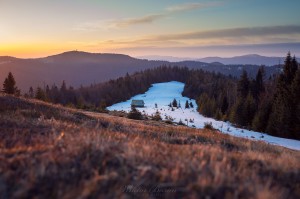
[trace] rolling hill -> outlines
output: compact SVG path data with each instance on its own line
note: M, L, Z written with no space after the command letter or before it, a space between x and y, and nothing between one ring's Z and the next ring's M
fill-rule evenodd
M47 84L51 85L55 83L56 85L60 86L63 80L74 87L78 87L81 85L89 85L93 83L97 83L123 76L127 73L131 73L164 64L164 62L141 60L130 57L126 55L114 54L97 54L73 51L43 58L33 59L21 59L10 57L0 57L0 80L4 79L10 70L14 75L20 88L27 91L30 86L43 86Z
M38 101L0 95L0 197L5 198L151 198L223 198L229 197L248 198L299 198L300 174L300 156L299 152L261 142L241 138L237 138L207 129L195 129L182 126L175 126L164 123L149 120L141 121L132 120L107 114L80 111Z
M143 59L156 60L160 60L173 62L190 61L198 61L208 63L218 63L226 65L260 65L271 66L281 64L283 64L285 59L284 57L271 57L263 56L256 54L250 54L246 55L230 57L206 57L198 59L196 58L184 58L168 56L161 56L157 55L143 56L137 58ZM299 63L300 59L297 59Z
M196 60L209 63L215 62L219 62L223 64L240 65L240 64L251 65L260 65L271 66L281 64L285 63L284 62L285 57L268 57L255 54L250 54L248 55L238 56L226 58L218 57L209 57L198 59Z

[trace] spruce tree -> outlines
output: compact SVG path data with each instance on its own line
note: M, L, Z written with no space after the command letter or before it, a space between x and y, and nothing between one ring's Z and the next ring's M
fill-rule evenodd
M20 93L20 92L16 86L16 82L11 72L9 72L9 73L3 84L3 92L7 94L19 95Z
M34 97L34 91L32 87L30 87L29 90L29 97L32 98Z
M253 97L249 94L248 95L244 104L243 105L243 111L242 116L243 116L245 121L243 122L247 127L251 127L252 121L254 117L256 110L256 105Z
M39 87L38 87L36 91L35 98L39 100L46 101L46 96L44 91Z
M298 68L298 63L295 56L294 56L292 60L291 73L293 74L293 78L294 78L297 72Z
M187 109L191 108L190 107L188 101L189 100L186 100L185 107Z
M298 87L299 83L298 76L298 64L295 57L292 59L289 51L285 60L284 68L283 73L279 76L276 87L276 92L274 97L274 101L270 118L268 123L267 132L273 135L284 137L296 138L299 131L299 127L297 127L298 122L299 124L298 116L300 112L297 108L299 101L299 92Z
M248 75L246 71L244 69L243 72L238 83L237 87L239 96L243 98L246 98L247 94L248 95L250 84L248 77Z
M290 52L289 51L285 60L283 71L284 79L285 83L290 84L291 84L295 75L295 73L297 69L298 65L295 58L294 60L291 56Z
M292 137L296 139L300 139L300 69L298 69L292 84L291 86L292 96L293 103L292 101L292 107L291 112L292 110L291 121L291 131Z
M66 84L64 80L63 80L60 90L62 93L65 93L67 90Z
M177 107L177 100L175 98L172 103L172 107Z
M189 103L191 104L189 104L191 108L194 108L194 106L192 102Z
M254 98L257 98L261 93L265 91L264 81L265 75L265 71L264 66L261 66L258 71L255 79L256 95L254 95Z
M272 107L272 112L268 123L267 132L273 135L284 137L289 137L290 133L290 128L292 108L291 106L292 102L292 95L290 86L287 81L287 78L289 73L285 74L281 74L278 79L278 81L276 87L276 91Z
M245 99L239 98L237 102L233 105L232 110L231 108L230 118L229 118L231 122L241 126L246 126L247 124L247 117L246 112Z
M224 96L222 100L221 109L222 114L226 114L225 113L227 110L229 106L228 100L226 96Z
M272 110L272 101L271 103L272 97L266 96L261 100L261 101L259 105L258 109L255 114L254 118L252 122L252 129L256 131L263 132L267 131L266 130L266 124L269 120L270 114Z

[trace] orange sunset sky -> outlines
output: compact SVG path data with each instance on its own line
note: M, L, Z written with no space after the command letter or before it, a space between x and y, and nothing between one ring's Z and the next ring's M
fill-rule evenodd
M300 14L299 10L300 0L242 0L228 0L218 1L198 0L184 1L180 0L166 1L155 0L151 1L130 0L126 1L82 0L0 0L0 56L7 55L26 58L40 57L72 50L78 50L92 52L104 52L128 54L132 56L158 55L183 57L230 56L254 53L271 56L284 56L288 50L300 55Z

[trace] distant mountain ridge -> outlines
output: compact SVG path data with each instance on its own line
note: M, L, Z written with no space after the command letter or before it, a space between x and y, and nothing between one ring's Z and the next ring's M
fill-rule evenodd
M271 57L263 56L256 54L250 54L246 55L230 57L226 58L227 57L212 57L198 58L200 59L194 58L184 58L168 56L160 56L154 55L138 57L139 58L141 58L151 60L158 60L169 61L173 62L173 61L177 62L182 61L198 61L207 63L211 63L218 62L223 64L226 65L230 64L231 65L260 65L271 66L275 65L282 64L284 63L285 57ZM299 61L300 63L300 59L296 59Z
M127 55L120 54L100 53L92 53L77 51L71 51L42 58L30 59L23 59L6 56L0 56L0 89L2 89L2 83L9 72L12 72L17 82L17 86L21 89L23 93L28 91L30 86L36 87L39 86L43 88L46 84L50 86L56 84L59 88L63 80L65 80L68 86L72 86L76 88L106 81L116 78L139 71L156 67L163 65L186 67L193 69L202 69L208 71L218 72L226 75L239 76L243 69L247 70L250 76L254 76L259 66L257 65L225 65L219 60L209 64L201 61L195 61L191 60L174 62L155 60L150 60L134 58ZM274 73L274 71L278 70L278 67L267 67L266 69L267 75Z
M283 57L268 57L255 54L248 54L250 55L237 56L228 58L216 57L209 57L198 59L196 60L209 63L214 62L219 62L225 64L242 64L259 65L263 65L270 66L274 65L283 64L285 58Z

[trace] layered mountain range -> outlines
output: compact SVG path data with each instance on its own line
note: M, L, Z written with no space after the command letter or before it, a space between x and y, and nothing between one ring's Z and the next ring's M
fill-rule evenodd
M244 68L253 77L260 65L266 65L266 60L274 60L278 58L265 58L261 59L261 56L246 56L237 58L207 58L196 60L192 60L180 61L180 59L172 62L161 59L154 60L133 58L127 55L119 54L97 53L91 53L76 51L71 51L60 54L42 58L28 59L22 59L13 57L5 56L0 57L0 82L3 82L9 71L12 72L17 82L17 86L24 92L27 92L30 86L36 87L55 84L59 87L63 80L69 85L77 88L81 86L87 86L91 84L103 82L112 79L139 71L164 65L179 66L185 66L194 69L202 69L208 71L218 72L226 75L239 76ZM267 76L280 70L278 65L266 67ZM250 61L251 60L257 60L256 64Z

